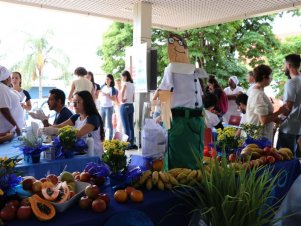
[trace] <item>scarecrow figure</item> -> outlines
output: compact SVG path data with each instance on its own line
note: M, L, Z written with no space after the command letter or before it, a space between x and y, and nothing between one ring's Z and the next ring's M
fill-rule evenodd
M162 110L161 114L162 120L165 124L168 131L168 145L165 158L165 168L168 169L180 167L193 169L197 169L203 155L204 139L204 124L203 111L202 94L203 94L199 80L199 78L203 78L206 73L200 69L196 69L194 65L189 63L187 44L181 36L175 34L171 34L168 39L168 45L169 65L165 68L163 80L158 89L159 91L159 98L162 104L161 108Z

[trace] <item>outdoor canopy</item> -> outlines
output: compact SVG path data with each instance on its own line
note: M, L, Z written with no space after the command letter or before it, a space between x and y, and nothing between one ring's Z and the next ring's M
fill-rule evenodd
M150 0L144 1L152 5L152 26L172 31L178 31L218 24L252 17L265 15L288 10L296 9L301 7L301 0L271 0L267 1L263 0ZM134 5L142 1L139 0L0 0L4 2L14 3L45 8L96 16L111 19L116 21L132 23L134 16Z

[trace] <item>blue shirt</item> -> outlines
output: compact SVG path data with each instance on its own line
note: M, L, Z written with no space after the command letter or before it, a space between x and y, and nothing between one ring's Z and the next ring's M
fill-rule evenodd
M56 113L55 119L53 124L56 125L60 124L64 122L70 118L73 114L67 107L63 107L61 111L62 112Z

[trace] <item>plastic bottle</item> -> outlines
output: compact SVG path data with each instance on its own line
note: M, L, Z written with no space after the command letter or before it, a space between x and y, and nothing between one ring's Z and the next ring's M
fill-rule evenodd
M87 139L86 137L86 142L88 147L88 151L87 152L88 156L94 156L94 140L91 134L89 132Z

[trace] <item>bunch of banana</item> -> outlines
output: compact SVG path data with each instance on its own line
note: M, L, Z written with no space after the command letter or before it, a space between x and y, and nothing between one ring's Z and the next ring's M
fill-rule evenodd
M175 168L168 171L168 174L175 178L179 183L180 184L185 184L192 185L197 181L201 180L202 178L202 171L200 170L193 170L185 168ZM207 173L207 168L205 170Z
M288 148L279 148L281 149L277 150L277 154L278 153L282 156L284 160L291 160L293 158L293 154L291 150Z
M177 180L171 175L170 175L166 172L158 171L154 171L148 170L144 172L143 172L137 184L138 187L144 185L144 183L146 187L149 191L150 190L154 187L156 187L160 190L164 190L165 188L171 190L173 186L177 185L179 184Z
M258 145L254 144L250 144L246 146L241 152L241 156L244 161L247 161L251 159L257 159L264 155L264 150L258 147Z

